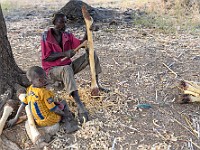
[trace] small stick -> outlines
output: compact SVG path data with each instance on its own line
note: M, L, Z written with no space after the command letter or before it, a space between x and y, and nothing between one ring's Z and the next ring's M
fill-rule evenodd
M198 122L196 123L197 125L197 129L198 135L198 139L200 139L200 126Z
M121 65L113 58L112 58L115 64L119 66Z
M200 146L199 146L191 140L190 142L197 148L200 150Z
M173 117L174 121L175 121L184 128L188 131L193 135L196 136L192 131L182 124L176 119L174 118Z
M140 132L138 129L130 126L128 126L122 123L120 123L120 125L128 128L134 131Z
M190 128L194 133L198 134L199 133L195 130L193 128L188 118L184 115L183 116L184 118Z
M156 98L155 96L156 99L156 103L158 100L158 91L156 89Z
M192 139L190 137L190 149L193 150L194 150L192 142Z
M175 78L177 78L177 73L175 72L168 66L164 63L163 64L164 66L175 75Z
M155 119L153 119L153 124L158 127L162 127L156 123L158 121Z
M137 77L139 81L140 78L140 74L138 70Z
M178 140L181 141L188 142L188 147L191 143L192 144L197 148L200 150L200 146L197 145L197 144L190 140Z
M114 138L112 146L112 150L115 150L115 147L116 141L118 139Z

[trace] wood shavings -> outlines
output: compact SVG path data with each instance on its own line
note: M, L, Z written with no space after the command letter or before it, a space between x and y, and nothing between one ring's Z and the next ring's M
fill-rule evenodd
M85 140L90 140L91 142L90 141L90 146L87 148L96 149L102 148L107 150L110 145L110 136L108 132L105 132L101 129L103 129L103 123L99 121L97 120L99 119L94 119L96 120L89 121L85 123L81 130L77 131L75 134L77 137L82 138Z
M152 145L146 145L142 144L137 147L137 150L169 150L171 146L166 144L167 143L156 143L151 146Z

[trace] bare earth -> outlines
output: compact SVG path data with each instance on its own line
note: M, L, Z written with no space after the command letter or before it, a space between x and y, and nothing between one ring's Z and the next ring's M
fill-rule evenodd
M147 29L134 26L133 20L126 20L127 14L124 9L109 8L121 15L114 15L113 19L117 20L117 24L113 25L109 25L109 23L98 23L100 30L94 34L95 49L99 56L101 61L103 72L100 77L102 84L106 87L112 89L112 92L108 94L102 93L102 97L98 98L94 98L90 97L89 92L90 79L89 68L75 76L80 87L82 98L91 115L91 120L82 126L82 129L75 133L70 135L65 134L62 130L58 132L49 146L53 149L81 149L85 150L92 149L111 149L122 150L127 149L134 150L138 149L145 150L188 150L192 148L195 150L200 149L200 139L197 132L191 130L198 130L194 125L200 123L200 113L199 104L190 104L182 105L177 102L179 93L177 86L178 80L185 79L199 82L200 62L200 38L198 34L194 35L183 33L167 35L154 29ZM55 6L53 2L31 6L17 10L13 10L9 12L5 12L5 17L8 30L8 35L17 64L25 70L33 65L40 65L40 38L41 34L47 26L51 25L51 16L54 11L60 9L65 3ZM4 135L9 139L17 144L23 149L27 149L34 148L24 131L24 123L12 128L4 131ZM81 38L84 33L84 26L76 27L69 25L69 30ZM135 109L137 104L150 104L152 108L148 109ZM75 110L74 103L68 99L71 108ZM63 91L57 96L65 96ZM170 70L164 65L168 65L173 70ZM96 7L101 6L96 3Z

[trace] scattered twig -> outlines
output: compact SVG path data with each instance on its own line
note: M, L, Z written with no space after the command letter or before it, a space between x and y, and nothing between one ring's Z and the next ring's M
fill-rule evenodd
M119 66L121 65L113 58L114 63Z
M157 121L159 120L153 119L153 124L158 127L162 127L161 126L157 124Z
M194 150L192 143L192 139L190 137L190 140L188 142L188 146L189 150Z
M114 91L114 93L124 97L126 97L128 96L122 93L117 89Z
M183 54L183 52L182 52L176 57L178 58L182 56Z
M193 128L190 121L189 120L186 116L182 114L185 120L192 131L196 134L197 134L199 133L195 130Z
M184 128L188 131L193 135L196 137L197 137L196 134L195 134L189 129L177 120L178 119L173 118L174 122L175 121Z
M118 139L114 138L112 146L112 150L115 150L115 147L116 141Z
M68 149L78 149L77 143L73 144L72 144L66 147Z
M122 123L120 123L120 125L128 128L135 131L140 132L139 130L130 126L128 126Z
M167 140L166 139L156 128L152 128L155 129L153 130L157 132L158 136L162 138L163 140Z
M198 122L197 123L197 129L198 135L198 139L200 139L200 126Z
M192 144L198 149L200 150L200 146L199 146L191 140L191 137L190 140L178 140L181 141L188 142L188 146Z
M194 146L200 150L200 146L199 146L191 140L190 141Z
M168 66L164 63L163 64L164 66L175 75L175 78L177 78L177 76L178 76L176 72L175 72Z
M156 103L158 100L158 91L156 89Z
M138 81L140 78L140 74L138 70L137 77Z

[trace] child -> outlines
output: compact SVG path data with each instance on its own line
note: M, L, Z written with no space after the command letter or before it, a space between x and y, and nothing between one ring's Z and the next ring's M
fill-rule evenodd
M31 83L32 85L26 89L26 94L22 94L18 97L22 102L19 108L15 117L8 122L8 127L10 127L14 125L17 121L21 112L22 112L26 105L29 105L31 109L32 114L35 121L38 126L51 126L61 121L66 123L65 129L67 133L75 132L78 128L77 123L74 118L74 117L68 107L66 101L62 101L61 103L57 102L54 102L54 94L46 88L47 83L47 79L45 71L40 67L38 66L32 66L27 72L27 77Z

